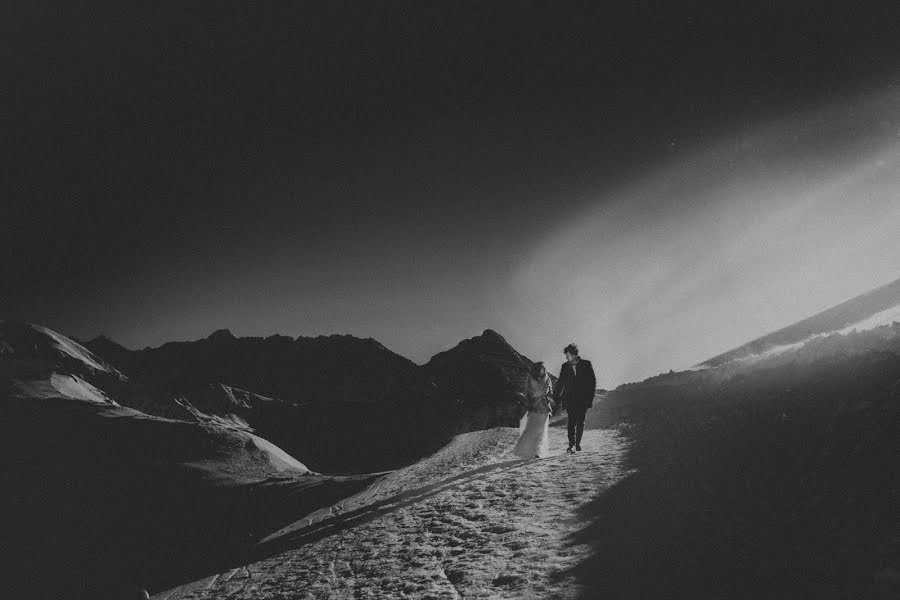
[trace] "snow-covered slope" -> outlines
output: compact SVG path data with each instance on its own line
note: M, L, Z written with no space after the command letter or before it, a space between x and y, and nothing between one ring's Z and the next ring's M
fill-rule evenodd
M3 541L12 551L5 565L14 576L5 578L3 594L19 598L67 597L78 598L124 597L130 588L209 568L239 548L296 516L296 510L312 510L353 493L374 479L370 476L336 478L312 473L304 464L268 440L248 431L242 423L222 418L175 419L149 415L122 405L116 399L133 393L133 383L81 345L49 329L28 324L0 322L0 470L3 474ZM217 394L238 406L242 401L240 391L219 388Z
M110 406L120 406L115 401L111 399L103 392L77 375L71 374L50 373L48 379L38 380L29 380L25 381L13 380L12 384L19 394L25 397L37 399L66 398Z
M611 430L588 430L583 441L585 451L574 456L565 455L565 429L552 427L550 458L523 461L510 454L519 430L502 428L463 434L432 456L391 474L355 496L307 516L267 538L255 550L262 558L156 594L158 600L208 600L225 597L242 600L276 597L291 598L578 598L582 591L570 571L592 553L591 545L571 543L572 536L585 525L580 513L596 496L629 475L622 465L624 439Z
M9 376L26 379L36 374L44 374L56 371L74 374L84 378L101 378L107 382L128 380L121 372L80 344L50 329L37 325L12 321L0 321L0 365Z
M183 464L204 464L215 471L214 465L231 465L239 463L253 466L253 473L265 478L268 473L291 471L300 474L310 472L304 465L273 444L248 432L239 420L205 418L185 419L193 424L147 415L135 410L124 409L115 399L117 395L129 395L129 382L122 373L76 342L52 330L36 325L5 321L0 324L0 361L5 392L4 409L20 405L14 417L21 420L71 418L73 414L96 417L98 423L107 423L112 416L118 419L116 427L108 427L105 434L111 445L125 444L116 437L125 431L134 436L136 430L120 424L135 419L141 423L141 430L155 433L127 441L129 446L147 444L146 455L154 455L153 447L167 441L175 445L165 449L173 463L178 463L177 454L183 450ZM29 414L26 410L29 401L61 407L57 414L49 409ZM233 390L222 387L218 395L226 397L234 406L243 405ZM173 428L186 433L177 445L166 431ZM198 460L193 447L205 449L206 456ZM78 432L71 432L70 439L78 438Z

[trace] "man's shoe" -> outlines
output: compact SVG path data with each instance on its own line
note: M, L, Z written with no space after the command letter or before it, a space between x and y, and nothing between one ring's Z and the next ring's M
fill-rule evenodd
M575 450L580 452L582 449L580 445L576 445L575 448Z
M573 447L569 446L566 452L569 454L574 454L575 450L574 451Z

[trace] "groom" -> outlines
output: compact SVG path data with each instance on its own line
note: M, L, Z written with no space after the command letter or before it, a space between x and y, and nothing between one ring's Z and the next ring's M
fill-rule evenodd
M567 452L571 454L582 449L580 444L582 437L586 412L588 408L592 406L596 385L596 378L590 361L580 358L578 349L575 344L570 344L563 350L567 361L562 365L556 388L556 397L568 411L568 447Z

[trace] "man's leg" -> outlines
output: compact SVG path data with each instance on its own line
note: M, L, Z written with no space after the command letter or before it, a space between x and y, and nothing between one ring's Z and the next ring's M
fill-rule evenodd
M567 407L568 415L568 445L570 450L575 447L576 429L576 419L577 411Z
M580 444L583 434L586 411L582 410L579 414L577 420L575 424L576 429L575 434L575 442L576 450L581 450Z

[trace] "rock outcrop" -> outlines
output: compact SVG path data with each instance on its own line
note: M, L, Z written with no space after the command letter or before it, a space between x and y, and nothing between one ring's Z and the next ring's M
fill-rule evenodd
M517 394L522 391L525 377L533 362L519 353L497 332L487 328L481 335L466 339L453 348L435 355L423 368L433 378L441 392L448 395L456 402L459 412L458 431L468 431L499 426L517 426L519 417L516 406Z

